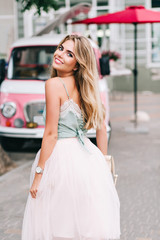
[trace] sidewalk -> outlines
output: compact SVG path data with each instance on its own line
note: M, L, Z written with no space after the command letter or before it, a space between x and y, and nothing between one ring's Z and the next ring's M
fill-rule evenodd
M121 203L121 232L122 230L121 240L160 240L160 209L159 205L160 193L160 118L160 94L147 95L139 94L138 99L138 110L142 110L147 112L150 115L151 119L149 123L143 123L150 129L148 134L127 133L124 127L133 125L129 121L130 117L133 113L133 93L129 94L115 93L113 97L110 100L110 106L112 130L112 134L109 149L109 154L112 154L115 158L117 171L119 176L117 185L117 189ZM28 193L29 185L29 175L32 162L29 160L28 162L6 174L0 177L0 240L20 240L21 227L24 209Z
M117 187L121 203L121 227L122 233L121 240L160 240L160 201L159 203L160 195L160 120L160 95L148 95L138 94L138 110L144 111L148 113L151 119L149 123L141 123L140 126L146 126L150 129L148 134L141 134L127 133L125 130L125 126L134 126L128 121L133 113L133 94L114 94L114 100L110 101L111 112L112 134L111 140L109 148L109 153L115 156L116 166L119 176Z

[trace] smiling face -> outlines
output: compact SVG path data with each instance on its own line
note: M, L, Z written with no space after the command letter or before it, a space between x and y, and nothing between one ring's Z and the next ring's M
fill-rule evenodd
M54 54L53 59L53 65L52 63L53 68L57 71L57 75L60 76L64 76L62 77L73 75L75 70L77 70L76 63L77 65L77 61L75 56L74 43L72 40L67 40L58 47Z

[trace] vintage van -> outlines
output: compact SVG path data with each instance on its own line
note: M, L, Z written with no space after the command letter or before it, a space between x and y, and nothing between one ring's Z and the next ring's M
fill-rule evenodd
M2 147L6 150L12 150L21 149L26 139L40 139L43 137L44 127L44 120L42 115L45 103L45 82L50 76L50 66L52 62L53 54L59 42L65 36L48 34L38 37L33 37L26 39L21 39L14 43L11 49L9 59L7 64L2 58L0 61L0 78L1 82L0 93L0 134ZM103 103L105 104L107 111L107 116L106 121L108 126L109 118L108 91L107 84L100 74L99 82L99 86ZM100 68L99 59L101 56L98 46L92 41L91 41L97 61L97 66L100 73ZM95 141L96 133L94 129L88 130L88 136L93 142ZM110 136L110 127L107 127L108 139Z

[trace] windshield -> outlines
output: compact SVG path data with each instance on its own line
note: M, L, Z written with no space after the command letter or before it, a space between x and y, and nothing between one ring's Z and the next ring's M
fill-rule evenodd
M57 46L39 46L37 47L22 47L13 49L9 63L8 68L8 79L14 79L33 80L33 79L44 80L50 78L50 67L52 62L53 56L54 51L55 51Z

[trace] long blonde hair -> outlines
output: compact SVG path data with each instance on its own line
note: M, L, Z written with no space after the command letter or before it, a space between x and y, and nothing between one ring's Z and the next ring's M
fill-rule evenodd
M85 128L88 129L93 128L97 129L101 128L101 126L104 120L105 116L105 110L103 105L102 104L99 91L98 84L99 75L98 74L96 60L94 52L92 47L88 39L83 36L73 35L68 35L59 43L58 47L68 40L72 40L74 42L75 46L75 54L77 62L78 69L74 72L75 79L77 88L80 94L81 105L83 117L85 122ZM51 73L51 77L55 77L57 76L57 72L52 66Z

